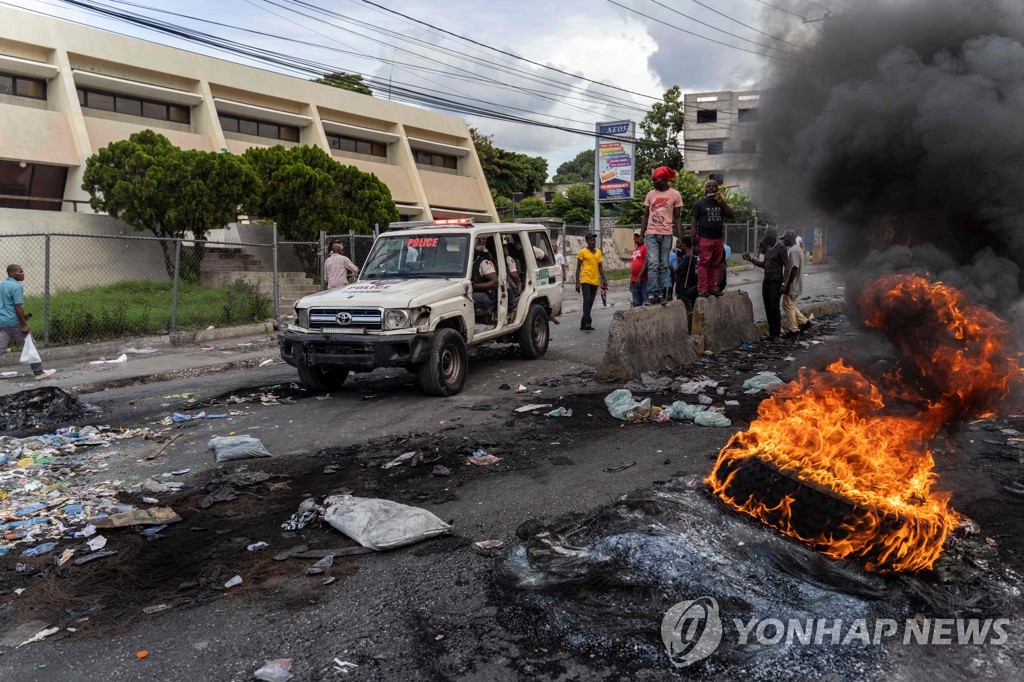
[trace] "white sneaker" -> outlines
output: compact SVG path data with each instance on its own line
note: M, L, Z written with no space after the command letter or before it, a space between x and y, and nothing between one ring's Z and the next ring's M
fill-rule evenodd
M39 374L35 375L35 380L39 381L44 380L52 376L56 373L56 369L47 369Z

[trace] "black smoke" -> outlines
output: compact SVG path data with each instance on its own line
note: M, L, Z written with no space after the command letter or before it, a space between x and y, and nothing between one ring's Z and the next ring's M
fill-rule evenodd
M971 297L1005 312L1018 299L1024 255L1024 3L1019 0L857 0L818 24L799 57L776 66L761 103L760 146L760 201L786 220L818 218L843 231L843 244L861 279L881 272L926 271L964 289Z

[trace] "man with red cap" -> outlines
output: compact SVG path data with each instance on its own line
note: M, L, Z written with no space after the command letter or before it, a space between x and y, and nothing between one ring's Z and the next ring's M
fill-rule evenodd
M649 286L649 297L645 305L665 304L665 291L670 285L669 260L674 236L680 236L680 219L683 202L679 192L669 186L676 176L674 169L663 166L655 169L652 174L654 189L647 194L644 201L645 208L640 231L641 237L645 239L647 250Z

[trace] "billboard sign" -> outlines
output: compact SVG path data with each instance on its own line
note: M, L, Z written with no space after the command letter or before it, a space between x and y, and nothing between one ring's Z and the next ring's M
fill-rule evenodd
M597 124L597 144L596 148L597 168L597 177L599 184L598 201L603 202L623 201L632 198L634 185L634 145L631 141L635 134L635 124L630 120Z

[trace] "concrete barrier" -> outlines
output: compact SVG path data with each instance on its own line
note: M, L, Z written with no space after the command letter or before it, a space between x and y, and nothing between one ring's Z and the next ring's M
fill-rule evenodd
M644 372L666 369L676 369L697 359L687 329L687 316L684 304L679 301L673 301L664 306L651 306L615 311L610 327L607 349L597 373L598 378L624 381L637 377Z
M701 349L715 353L734 348L745 341L753 343L759 341L759 331L754 321L752 301L744 291L726 291L723 296L717 297L698 298L694 306L690 330L691 335L702 337Z

